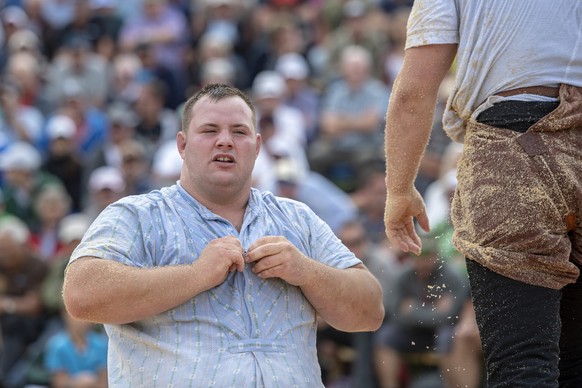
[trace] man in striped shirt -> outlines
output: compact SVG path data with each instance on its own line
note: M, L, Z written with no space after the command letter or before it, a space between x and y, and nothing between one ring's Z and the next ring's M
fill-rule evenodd
M183 162L180 180L174 185L142 195L127 197L110 206L97 218L72 256L67 271L63 293L68 311L77 318L105 324L109 339L108 375L110 387L164 386L185 387L323 387L315 347L316 315L341 331L368 331L377 329L383 320L382 291L376 279L333 233L329 227L304 204L253 189L251 173L261 146L261 138L255 129L255 110L248 97L235 88L215 84L207 86L186 102L181 129L177 136L177 146Z

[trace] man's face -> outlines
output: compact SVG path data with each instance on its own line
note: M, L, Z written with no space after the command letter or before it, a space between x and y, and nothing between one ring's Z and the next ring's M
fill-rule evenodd
M197 192L205 196L212 195L210 199L239 193L250 188L251 182L251 176L255 161L260 150L261 138L256 132L252 111L241 98L235 96L224 98L218 101L212 101L205 97L196 103L192 108L192 119L186 133L179 131L177 140L179 152L184 162L181 177L181 183L190 192Z

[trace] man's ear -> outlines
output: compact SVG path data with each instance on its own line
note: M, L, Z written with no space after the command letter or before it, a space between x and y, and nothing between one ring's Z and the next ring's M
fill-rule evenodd
M182 158L184 160L187 138L186 134L181 130L177 132L177 140L176 142L178 151Z
M260 134L257 134L256 137L256 157L258 157L262 144L262 138Z

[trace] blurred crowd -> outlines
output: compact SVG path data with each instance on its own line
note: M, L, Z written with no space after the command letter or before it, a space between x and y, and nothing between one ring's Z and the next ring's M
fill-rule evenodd
M426 237L425 252L418 258L393 250L386 242L383 221L385 197L383 128L391 87L403 61L407 17L413 0L0 0L0 324L2 328L0 384L7 387L27 385L105 387L106 340L100 327L73 320L62 307L61 292L63 273L70 254L100 210L123 196L144 193L176 182L182 163L175 144L184 101L203 85L218 82L232 84L247 92L256 105L263 146L254 171L255 187L306 202L365 263L380 280L385 290L386 323L377 333L341 334L321 321L317 350L327 387L406 387L419 383L412 364L419 363L443 376L433 386L478 386L481 376L479 345L471 315L464 261L450 244L449 201L456 184L455 167L463 146L449 141L440 126L442 107L447 99L446 81L439 99L430 143L415 184L426 200L433 232ZM419 353L422 357L413 360L407 353Z

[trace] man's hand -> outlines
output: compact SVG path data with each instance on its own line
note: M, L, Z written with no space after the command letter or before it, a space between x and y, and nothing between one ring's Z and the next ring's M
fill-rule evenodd
M193 265L197 267L208 279L212 287L219 285L224 281L230 272L237 270L240 272L244 271L245 265L243 255L243 249L239 240L233 236L218 238L211 241L204 249Z
M386 203L384 219L385 224L386 234L390 242L394 244L404 252L412 252L418 255L421 253L421 241L414 227L414 218L416 217L421 228L427 232L430 230L429 224L424 202L421 196L415 188L411 192L403 195L394 195L388 194Z
M277 236L261 237L250 246L245 259L247 263L254 263L253 272L262 278L271 278L275 277L283 279L288 283L295 286L301 286L308 279L310 259L301 253L293 244L283 237Z

